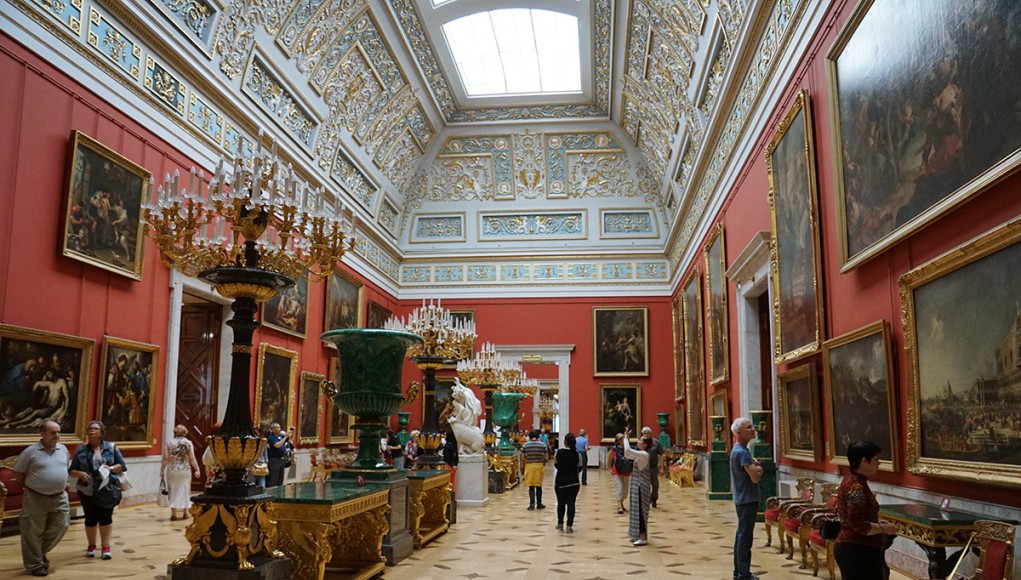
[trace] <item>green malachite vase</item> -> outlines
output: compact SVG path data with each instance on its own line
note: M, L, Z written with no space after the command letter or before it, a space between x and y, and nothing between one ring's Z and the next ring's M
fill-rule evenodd
M510 428L514 426L518 419L519 401L527 396L523 393L509 392L494 392L492 396L493 404L493 422L500 427L500 442L498 447L501 455L511 454L516 450L510 440Z
M324 383L324 392L342 412L356 417L353 428L359 431L359 450L355 461L346 467L346 471L387 470L392 468L382 459L379 442L380 434L387 426L388 418L399 410L406 401L401 387L403 364L408 347L424 342L422 338L410 333L375 329L344 329L327 331L321 335L321 339L333 343L338 351L337 383Z

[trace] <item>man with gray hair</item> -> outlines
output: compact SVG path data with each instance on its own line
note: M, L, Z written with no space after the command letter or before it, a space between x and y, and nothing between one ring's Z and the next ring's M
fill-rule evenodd
M731 427L735 442L730 455L731 489L738 519L734 548L734 580L758 580L750 571L754 527L760 499L758 484L763 474L763 469L759 461L753 458L748 446L756 434L751 421L746 417L739 417L733 423Z
M652 434L652 429L645 425L642 429L642 436L650 439L652 443L647 450L649 457L649 466L651 483L650 502L651 507L657 507L657 503L659 494L659 469L658 462L664 451L662 446Z
M19 522L20 526L23 566L32 576L47 576L49 572L49 562L46 556L61 540L69 527L69 500L65 490L67 486L69 457L66 447L60 443L60 424L48 419L41 425L41 440L29 446L19 455L14 465L15 479L24 487L23 504Z

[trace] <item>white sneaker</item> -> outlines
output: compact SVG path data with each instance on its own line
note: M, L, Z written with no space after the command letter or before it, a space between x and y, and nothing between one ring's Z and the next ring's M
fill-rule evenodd
M639 539L633 542L634 547L635 546L643 546L648 544L648 541L644 539Z

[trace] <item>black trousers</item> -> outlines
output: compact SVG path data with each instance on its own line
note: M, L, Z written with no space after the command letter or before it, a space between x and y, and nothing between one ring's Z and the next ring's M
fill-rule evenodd
M580 489L579 485L564 487L554 487L557 499L557 524L564 524L565 510L567 519L566 526L573 526L576 509L576 500Z
M842 580L888 580L890 572L885 560L885 550L881 547L839 542L834 545L834 554L835 560L840 570Z
M270 457L268 460L268 473L266 485L267 488L279 486L283 484L285 467L283 458L278 458Z

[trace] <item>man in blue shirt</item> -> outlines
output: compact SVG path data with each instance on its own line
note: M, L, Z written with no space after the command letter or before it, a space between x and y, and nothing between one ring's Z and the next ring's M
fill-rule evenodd
M587 438L585 429L580 429L577 437L576 438L576 449L582 457L580 457L581 473L581 485L587 485L587 453L589 449L589 442Z
M751 420L745 417L740 417L733 422L731 428L735 441L730 457L731 488L738 519L738 523L734 547L734 580L758 580L750 571L754 527L760 499L758 484L763 474L763 469L759 461L753 458L747 446L756 436Z

